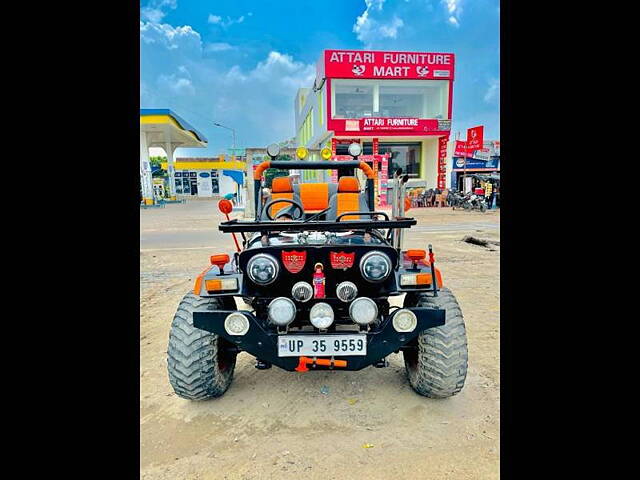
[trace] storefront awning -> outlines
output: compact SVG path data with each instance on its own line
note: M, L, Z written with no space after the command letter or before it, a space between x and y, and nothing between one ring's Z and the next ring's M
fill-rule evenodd
M230 177L239 185L243 185L244 183L244 175L243 171L229 170L223 170L223 175L226 175Z

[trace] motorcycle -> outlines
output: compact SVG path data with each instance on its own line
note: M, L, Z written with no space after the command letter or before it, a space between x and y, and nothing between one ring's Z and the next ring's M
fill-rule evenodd
M486 212L486 206L485 197L470 193L464 198L462 205L465 210L469 211L477 209L482 212Z

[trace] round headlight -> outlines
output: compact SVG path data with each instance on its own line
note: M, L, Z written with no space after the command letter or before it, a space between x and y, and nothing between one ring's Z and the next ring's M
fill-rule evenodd
M393 317L392 324L395 330L399 332L412 332L416 328L417 324L417 319L416 315L412 311L405 309L399 309Z
M228 334L233 335L244 335L248 332L249 328L249 322L246 316L238 312L234 312L227 316L224 323L224 327Z
M380 282L386 279L391 272L392 266L390 259L385 253L378 251L372 251L363 256L360 262L360 269L363 276L367 281L374 282Z
M279 271L279 265L276 259L272 255L260 253L250 259L247 265L247 270L249 278L255 283L262 285L267 285L272 283L277 278Z
M293 285L292 290L292 298L300 302L305 302L311 299L313 295L313 290L312 286L308 283L303 281L300 281Z
M311 308L310 313L310 321L312 325L319 329L327 329L333 323L334 317L334 313L330 305L323 302L321 302L316 304Z
M296 307L293 301L285 297L278 297L270 302L268 309L268 318L271 323L280 326L286 326L294 320L296 313Z
M345 281L338 284L336 288L336 295L340 300L344 302L348 302L356 298L358 291L356 286L353 282Z
M352 156L356 157L360 155L362 151L362 147L361 147L360 143L354 142L348 146L348 153Z
M280 148L278 144L274 143L270 144L267 148L267 154L271 157L276 157L278 156L280 152Z
M378 314L378 309L376 303L368 297L360 297L352 302L349 308L349 315L354 322L360 325L366 325L375 321Z

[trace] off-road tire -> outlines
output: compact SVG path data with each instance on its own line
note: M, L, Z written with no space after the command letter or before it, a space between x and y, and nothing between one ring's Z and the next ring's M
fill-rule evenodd
M184 296L177 309L171 327L168 346L168 372L170 382L176 394L183 398L191 400L201 400L220 396L224 394L232 382L237 354L228 353L228 344L221 336L193 327L193 312L220 309L222 305L219 300L212 298L205 298L189 293Z
M423 293L412 301L415 306L445 309L446 313L445 325L424 330L419 334L416 341L417 349L403 351L406 372L410 384L415 391L421 395L432 398L445 398L450 397L460 392L464 385L466 377L468 364L468 357L466 331L462 312L456 299L449 289L441 287L436 298Z

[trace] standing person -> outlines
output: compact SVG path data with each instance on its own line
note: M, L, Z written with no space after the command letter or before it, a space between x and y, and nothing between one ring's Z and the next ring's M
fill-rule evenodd
M492 208L493 190L493 186L491 182L487 182L485 188L485 197L487 205L487 208L490 209Z

